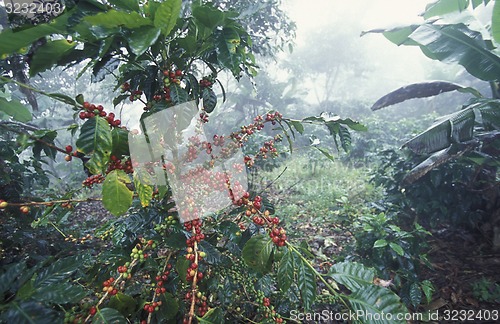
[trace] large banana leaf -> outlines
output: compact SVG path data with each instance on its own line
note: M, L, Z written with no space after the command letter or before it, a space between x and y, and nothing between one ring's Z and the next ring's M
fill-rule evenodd
M403 147L407 147L417 154L430 154L449 147L453 143L458 143L471 140L473 136L473 129L476 116L473 109L473 105L455 113L442 117L434 124L426 130L404 144Z
M419 44L424 53L429 57L447 63L457 63L463 66L469 73L478 78L487 81L497 80L500 76L500 58L489 50L480 33L469 29L463 24L445 25L423 24L408 37Z
M460 92L467 92L472 94L477 97L481 97L481 94L475 89L468 87L464 87L458 84L442 81L432 81L430 82L425 82L408 85L393 91L382 97L375 102L371 108L373 111L392 105L411 99L429 97L438 95L442 93L456 90Z
M484 41L480 32L470 30L465 24L454 24L440 25L429 22L421 25L413 25L389 29L376 29L364 32L361 35L369 33L381 33L389 40L397 45L418 45L426 56L432 59L441 61L447 63L457 63L463 66L469 73L478 78L487 81L496 80L500 78L500 57L493 53Z

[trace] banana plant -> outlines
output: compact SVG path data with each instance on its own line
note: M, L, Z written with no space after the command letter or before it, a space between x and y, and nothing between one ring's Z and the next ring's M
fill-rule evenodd
M481 166L488 165L495 168L499 166L498 157L498 139L500 139L500 96L499 92L500 70L500 57L497 47L500 43L500 3L489 4L490 0L439 0L428 5L422 15L425 20L423 23L389 29L379 29L363 32L362 36L369 33L381 33L390 41L397 45L418 46L425 55L434 60L463 66L468 73L481 80L489 82L492 92L491 97L485 97L476 89L445 81L434 81L407 85L389 93L376 101L370 109L377 110L411 99L435 96L445 92L455 91L471 93L474 97L456 112L440 118L426 130L402 145L419 155L428 157L408 173L403 182L407 184L414 182L436 167L462 156ZM490 30L480 24L474 17L473 12L480 5L493 5L492 21Z

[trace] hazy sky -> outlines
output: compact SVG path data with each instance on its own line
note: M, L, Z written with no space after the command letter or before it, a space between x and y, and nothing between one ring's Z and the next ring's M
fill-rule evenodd
M370 53L370 64L378 71L376 80L361 80L365 84L362 88L363 92L358 95L371 99L375 99L393 89L408 83L421 81L425 78L427 73L422 64L432 63L416 47L399 47L386 40L381 34L369 34L359 38L360 32L372 29L398 26L423 21L419 15L432 0L354 0L350 1L340 0L292 0L285 3L291 19L297 23L297 32L296 47L303 45L312 31L321 30L326 33L335 32L335 28L349 29L353 36L348 41L360 46ZM330 57L324 59L335 59L334 52Z

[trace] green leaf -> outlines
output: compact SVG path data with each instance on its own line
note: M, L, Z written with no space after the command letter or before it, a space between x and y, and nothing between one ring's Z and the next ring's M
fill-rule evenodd
M128 38L128 43L131 50L135 55L140 56L150 47L156 42L161 32L159 28L152 26L144 26L137 29L134 29L131 34Z
M111 308L105 308L98 310L92 321L93 324L127 324L128 322L118 310Z
M123 11L109 10L109 11L95 15L91 16L86 16L83 20L93 25L97 26L101 26L107 28L111 28L123 26L130 29L134 29L143 26L152 25L152 21L150 19L142 17L138 12L127 12Z
M279 263L277 274L278 285L280 289L285 294L291 286L294 281L294 271L295 273L294 264L294 257L292 253L287 248L287 250L282 257Z
M373 248L380 248L384 247L388 245L388 242L387 241L383 239L378 239L380 240L375 241L373 245Z
M412 305L416 308L420 305L422 298L422 293L418 283L415 282L411 284L409 288L409 298Z
M34 284L35 288L47 287L52 285L56 285L64 281L68 277L75 271L81 267L83 262L87 256L85 255L79 255L57 260L46 268L39 270L35 279Z
M296 255L295 263L297 270L297 283L303 303L304 308L306 311L310 310L313 304L316 297L316 280L315 273L306 262L306 261Z
M78 44L75 42L69 42L64 39L62 40L58 40L50 41L38 48L34 54L30 63L30 75L33 76L50 68L57 63L60 58L64 56L67 52L74 48Z
M53 20L47 24L41 24L15 32L11 29L4 29L0 34L0 44L3 44L0 48L0 55L6 54L10 54L20 49L28 46L37 40L46 36L54 34L59 34L64 32L66 28L66 24L69 16L73 14L74 12L69 11Z
M163 323L174 318L179 310L179 306L176 298L171 294L167 292L167 293L161 295L162 304L163 305L159 307L159 311L154 313L158 316L158 322Z
M178 104L180 104L188 101L188 95L185 89L183 89L177 84L172 84L169 86L170 90L170 95L173 103Z
M76 142L77 150L85 154L91 154L90 160L85 164L92 174L98 174L104 172L110 157L113 146L113 140L111 130L108 122L102 117L97 116L88 120L82 125L80 135Z
M86 295L85 290L80 286L74 285L70 283L66 282L59 282L59 283L46 286L37 289L31 297L36 300L41 302L59 304L76 303L82 300Z
M198 317L197 318L200 324L213 324L224 323L224 315L222 309L221 309L217 307L209 310L202 318Z
M127 185L131 182L128 175L124 171L120 170L113 170L107 175L105 180L103 184L102 191L103 203L106 209L116 216L124 214L129 208L132 204L133 192L128 189Z
M135 189L139 197L142 207L147 207L150 203L153 196L153 188L151 175L143 168L139 168L139 171L134 170L133 176Z
M154 19L154 26L160 29L164 36L168 36L174 27L179 16L182 4L182 0L167 0L162 3L156 11Z
M372 268L367 268L363 265L359 263L355 262L350 262L346 261L346 262L337 263L332 266L327 274L336 281L336 282L345 286L352 291L356 291L361 289L367 285L372 283L375 276L375 272Z
M432 296L435 289L432 283L429 280L425 280L421 282L421 287L424 294L425 295L427 304L429 304L432 300Z
M110 298L108 305L108 307L118 310L123 316L128 317L133 314L134 311L137 305L137 304L136 300L132 297L122 293L120 292Z
M217 103L217 97L214 91L213 90L209 88L205 88L202 93L203 105L204 109L207 113L211 113L215 108Z
M394 250L398 255L402 256L404 255L404 251L402 247L398 244L393 242L390 242L389 245L393 251Z
M207 6L197 6L193 8L192 13L196 20L210 30L212 30L219 25L224 21L224 13L219 9Z
M492 31L492 35L496 43L500 43L500 3L499 1L495 1L493 8L492 18L491 27Z
M28 301L19 303L15 301L9 304L9 307L4 310L0 314L0 322L5 323L10 323L23 324L27 323L32 324L45 324L62 323L64 319L61 312L57 312L50 307L48 307L39 302L33 301Z
M112 140L112 152L111 154L116 156L119 157L130 154L129 150L128 137L129 132L125 129L121 128L114 128L111 130Z
M424 13L423 14L423 18L426 19L437 16L442 16L446 14L465 11L469 5L469 0L439 0L427 5Z
M265 273L269 271L269 261L274 248L274 244L268 235L257 235L248 240L242 251L242 257L246 264L251 268L255 270L260 272Z
M114 6L118 8L119 8L132 11L139 11L139 4L137 0L108 0L109 3Z
M335 161L335 159L333 155L326 149L322 147L316 146L312 146L315 148L328 158L329 160L334 161Z
M0 111L1 111L10 116L14 119L21 122L28 122L32 120L32 115L28 108L20 102L16 100L7 101L6 99L0 97Z
M347 298L351 307L352 312L356 313L359 312L364 315L367 320L366 323L375 324L404 324L407 322L403 320L398 321L396 316L402 316L398 314L406 314L408 311L401 302L399 297L390 290L388 289L373 285L367 285L353 292ZM392 316L387 316L387 314L392 314ZM381 314L386 314L385 316Z
M178 258L176 262L176 270L179 276L179 277L183 283L187 284L187 282L186 277L188 268L190 264L190 261L184 258ZM185 243L185 239L183 242Z
M288 120L288 123L294 127L296 131L302 135L304 131L304 127L300 121L292 120Z
M212 265L216 264L220 264L222 260L222 255L217 248L212 245L208 241L204 240L199 243L200 250L205 252L207 256L203 259L209 264L213 264Z
M424 24L418 28L408 37L420 45L424 54L431 58L447 63L457 63L463 66L469 73L478 78L485 81L489 81L496 80L500 74L500 58L488 49L479 32L473 31L468 28L463 24L447 25L440 25Z
M12 284L15 280L26 268L26 263L23 261L10 266L0 277L0 296L5 296L4 295L5 291L6 292L10 289ZM1 302L3 299L3 297L0 300Z

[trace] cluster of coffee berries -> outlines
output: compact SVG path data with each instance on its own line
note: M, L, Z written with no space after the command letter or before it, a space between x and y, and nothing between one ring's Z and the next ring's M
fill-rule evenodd
M159 306L163 305L161 300L158 301L153 302L149 303L146 303L143 308L146 312L151 313L152 313L159 310Z
M209 115L204 111L202 111L199 116L200 117L200 121L203 123L207 123L209 120Z
M92 118L96 116L105 117L109 124L114 127L118 127L121 123L120 119L115 119L115 114L111 112L109 114L104 111L104 109L102 105L97 105L97 106L88 102L84 102L83 105L83 109L84 110L79 113L79 118L83 120Z
M180 78L182 77L183 73L181 70L177 69L178 70L165 70L164 69L163 74L165 77L163 81L164 82L164 86L168 87L171 84L180 84Z
M124 265L120 266L117 267L117 271L120 275L122 279L126 280L130 280L132 277L132 267L130 262L126 262Z
M62 208L71 209L73 208L73 204L70 204L72 203L68 201L66 202L61 203L61 206Z
M186 245L189 247L194 247L194 242L199 242L203 240L204 240L205 236L201 231L201 227L202 223L200 219L194 219L194 220L183 223L186 230L193 233L191 237L186 240Z
M274 227L270 232L270 234L269 234L274 244L280 247L284 246L286 242L287 237L286 236L286 231L282 227L278 228Z
M164 231L165 230L177 224L177 221L174 216L170 215L160 224L157 224L154 229L158 232Z
M100 233L98 237L102 240L104 241L110 238L114 232L115 231L115 227L113 226Z
M200 291L195 292L197 293L188 292L186 293L185 298L186 301L192 301L193 297L194 298L195 306L196 306L195 310L198 315L198 316L202 317L207 313L209 309L207 301L207 297ZM186 318L185 318L183 323L188 323L188 319Z
M77 243L83 244L87 242L93 238L90 234L87 234L86 236L79 238L74 237L71 233L69 236L65 237L65 239L64 240L68 242Z
M208 76L210 77L204 76L199 82L200 87L203 88L207 88L212 86L215 80L214 81L214 77Z
M171 264L167 264L166 270L162 273L160 273L155 277L156 283L155 294L157 295L166 293L166 287L165 289L164 284L168 279L169 274L170 276L170 271L172 267L172 265Z
M240 131L231 133L231 138L238 142L242 145L244 141L246 141L248 136L253 134L257 131L263 130L265 123L270 122L274 125L282 118L282 114L276 112L274 113L268 113L265 118L260 115L254 118L254 122L250 124L245 126L241 126Z
M129 97L129 99L132 103L133 102L141 98L143 93L141 90L134 90L136 91L132 91Z
M83 186L90 188L92 188L93 185L96 184L102 183L105 179L104 175L98 174L97 175L93 175L87 178L82 182Z
M102 291L112 296L117 294L118 292L118 290L114 287L114 283L115 281L114 277L110 277L109 279L104 281L102 285L103 285L103 287Z
M133 169L132 162L130 158L128 158L124 161L114 155L111 155L110 160L111 160L108 166L107 173L108 173L116 169L121 170L123 170L125 173L129 174L133 173Z
M270 298L266 297L262 291L257 291L257 299L258 303L262 306L259 307L263 314L266 319L273 319L275 323L276 323L280 324L284 322L283 319L279 313L277 313L273 306L271 304Z
M148 256L148 254L143 251L141 244L136 244L136 245L132 250L130 256L133 260L144 261Z

